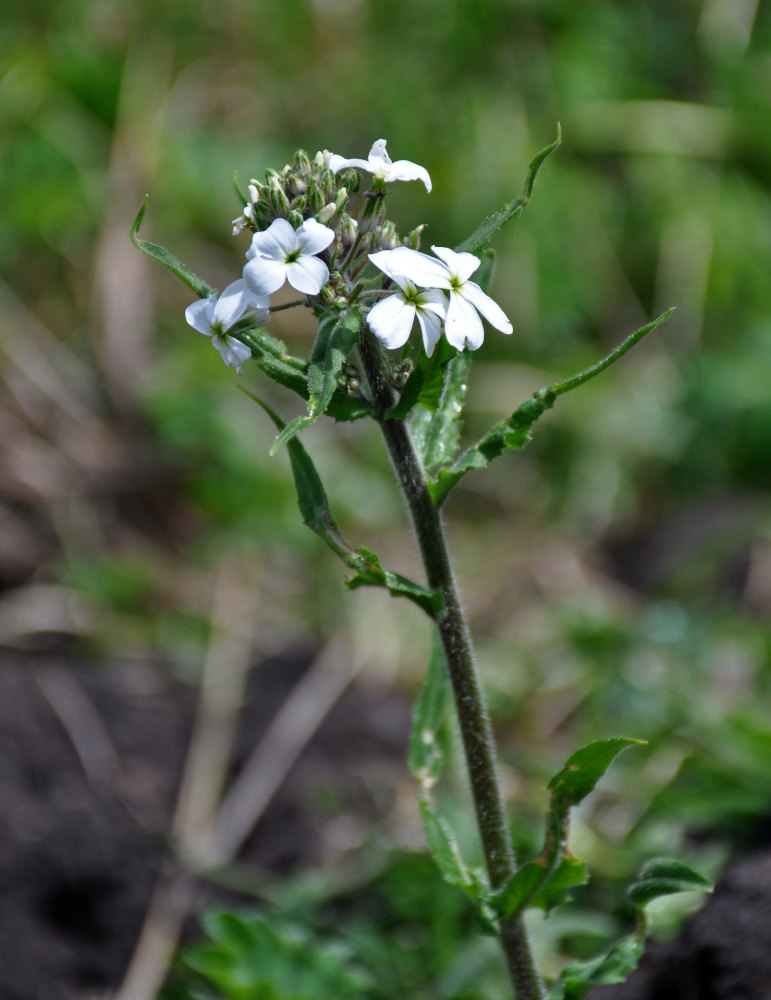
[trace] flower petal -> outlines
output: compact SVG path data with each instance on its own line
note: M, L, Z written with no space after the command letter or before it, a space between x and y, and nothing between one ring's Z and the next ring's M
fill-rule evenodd
M296 237L302 255L315 255L326 249L334 239L335 235L334 231L328 227L311 218L303 222L296 232Z
M421 330L426 356L431 357L435 347L441 336L441 331L442 325L440 316L432 312L425 311L419 308L417 311L417 317Z
M197 331L208 336L212 336L213 332L212 327L212 323L217 302L217 297L213 295L205 299L200 299L187 306L185 313L186 322Z
M340 170L353 167L367 171L370 171L370 165L368 161L360 158L345 158L337 154L331 154L329 161L329 169L334 173L340 172Z
M301 256L298 260L285 266L287 279L292 287L301 292L308 295L315 295L319 292L328 279L329 273L327 265L316 256Z
M278 218L273 221L268 229L254 234L251 246L258 256L263 256L271 259L285 261L287 256L298 251L299 247L295 230L287 220L282 218Z
M432 186L430 176L427 170L421 166L411 161L405 160L397 160L389 168L388 173L385 179L388 181L408 181L419 180L423 182L426 188L427 192L431 192Z
M439 258L443 260L451 274L457 277L461 282L465 282L480 266L481 260L472 254L465 252L457 253L449 248L443 247L432 246L431 249Z
M493 327L505 334L510 334L514 331L512 324L499 305L491 298L474 282L466 281L459 294L476 308Z
M288 265L280 261L257 255L244 266L243 277L251 291L257 295L266 296L279 289L284 284L287 275Z
M458 350L462 350L466 347L475 350L482 345L484 337L484 331L482 323L474 307L458 293L452 292L450 296L450 300L445 321L445 334L449 343Z
M212 324L222 330L226 330L233 326L249 309L250 301L255 298L242 278L225 287L214 308ZM261 302L269 303L266 298L260 297Z
M387 140L383 139L378 139L373 144L368 155L368 160L370 164L370 171L374 165L378 166L390 167L392 162L386 148L387 144Z
M230 367L238 368L243 363L251 358L251 349L247 346L233 337L229 336L220 336L214 338L212 342L218 349L224 362Z
M369 255L371 261L381 270L394 280L399 276L404 276L417 285L424 287L450 288L449 274L445 266L441 262L422 253L405 247L399 247L388 251L381 251Z
M448 306L448 300L446 295L438 289L433 288L423 290L420 294L420 300L418 304L418 311L424 310L432 313L444 320Z
M400 293L380 300L367 314L367 321L372 331L390 350L403 346L408 340L414 321L416 309L414 305L405 301Z

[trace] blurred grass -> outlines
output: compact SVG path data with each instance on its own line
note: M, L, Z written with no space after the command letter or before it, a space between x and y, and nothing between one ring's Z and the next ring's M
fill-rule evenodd
M239 274L245 241L230 237L232 170L244 181L286 161L297 146L362 156L383 135L393 155L424 163L434 179L434 194L404 184L390 200L403 229L426 220L428 240L454 246L488 213L520 190L529 158L563 126L565 145L546 165L525 216L495 242L500 257L493 292L515 322L514 337L489 336L475 366L469 429L479 432L543 383L586 365L654 313L676 304L674 319L604 378L562 401L539 425L533 446L467 482L447 506L453 544L507 758L527 775L511 786L536 814L542 780L579 741L619 732L651 741L647 750L630 754L576 826L593 866L607 877L627 874L642 851L678 849L687 829L749 837L771 812L771 731L768 727L771 544L767 497L771 464L771 281L771 7L732 0L571 4L568 0L337 0L128 3L54 0L6 13L0 51L0 163L5 207L0 216L3 411L0 444L0 640L37 647L52 629L15 613L41 583L61 585L62 603L76 593L94 615L56 618L56 628L102 651L160 652L189 675L201 664L213 567L224 550L236 552L260 598L264 648L330 633L352 618L362 640L381 646L381 672L411 684L421 673L427 637L411 611L377 594L344 595L339 568L299 523L284 457L266 458L272 432L215 356L183 323L189 291L134 252L127 231L146 190L151 192L145 232L220 287ZM354 542L373 546L395 570L418 573L400 502L374 429L321 425L306 432L341 523ZM310 329L283 312L273 326L297 354L308 350ZM295 405L247 372L243 379L291 418ZM603 848L630 833L629 857Z

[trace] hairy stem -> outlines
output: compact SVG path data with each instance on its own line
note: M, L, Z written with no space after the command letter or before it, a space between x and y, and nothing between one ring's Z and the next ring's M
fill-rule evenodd
M361 353L387 447L408 506L430 588L442 590L445 611L437 624L451 680L469 774L473 799L491 887L501 889L515 873L515 860L509 836L497 769L494 738L475 664L472 642L457 590L439 509L430 496L424 471L403 420L385 418L385 414L395 401L393 392L384 375L380 345L364 327L361 333ZM543 992L521 918L501 921L501 939L510 975L518 1000L541 1000Z

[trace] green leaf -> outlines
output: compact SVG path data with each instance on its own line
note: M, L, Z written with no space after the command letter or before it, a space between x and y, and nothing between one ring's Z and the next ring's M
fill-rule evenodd
M457 252L465 252L476 253L485 247L495 233L505 224L521 212L530 200L537 175L540 168L549 155L557 149L561 143L561 129L558 124L556 140L548 146L538 152L530 164L522 196L514 201L507 203L486 219L473 234L455 248Z
M643 907L659 896L688 891L712 892L714 887L711 881L681 861L667 858L657 858L646 863L635 881L628 889L629 898L636 907Z
M433 478L429 478L429 489L435 502L440 505L460 479L469 471L485 467L494 459L507 450L515 450L524 447L532 437L532 427L542 414L553 406L557 398L595 377L620 358L648 334L669 318L673 311L669 309L651 322L633 333L597 363L567 379L556 382L535 392L532 398L519 406L511 415L496 425L481 439L464 452L451 466L438 470Z
M338 386L338 380L345 361L357 340L361 320L357 309L350 312L340 315L326 313L322 316L312 351L307 373L307 384L308 414L297 418L284 428L274 442L270 450L271 456L302 429L312 423L328 409Z
M470 470L483 468L506 450L520 449L531 439L531 427L545 411L553 405L553 397L547 396L538 399L537 395L522 404L507 418L496 425L482 438L463 453L458 460L448 467L439 469L433 478L429 479L429 490L436 504L441 504L458 481Z
M646 744L644 740L620 737L614 737L593 742L576 751L567 761L562 769L552 777L546 787L554 792L554 798L569 806L577 805L591 792L617 755L630 746Z
M578 859L571 857L563 857L551 873L547 864L538 860L529 862L522 866L502 890L491 899L492 907L506 918L513 918L529 907L538 907L548 912L571 899L570 889L588 882L588 874L586 864Z
M482 251L481 258L481 265L474 274L474 282L480 286L485 293L489 292L492 282L496 267L496 252L489 248Z
M462 425L462 416L467 394L468 376L472 361L472 351L465 350L458 353L447 364L441 396L432 420L428 428L423 447L423 459L425 467L429 472L438 466L452 460L456 452Z
M409 743L408 761L411 772L424 788L429 788L437 782L443 769L444 754L438 739L438 732L444 720L449 691L449 678L442 648L437 631L434 630L431 654L425 679L413 707L411 732Z
M351 591L364 586L378 586L387 589L392 596L404 596L420 607L434 620L443 612L443 598L440 590L432 591L399 574L384 570L377 555L366 547L359 547L352 558L348 563L357 573L345 583Z
M217 290L195 274L164 247L139 238L138 232L143 220L150 195L146 195L143 203L135 219L130 231L130 236L133 243L139 250L156 260L182 280L201 298L206 298L217 293Z
M581 1000L593 986L613 984L625 981L630 973L636 968L644 948L643 940L636 935L630 935L616 943L604 954L590 961L574 963L565 968L548 993L548 1000Z
M419 808L426 838L431 854L442 876L451 884L473 894L477 892L477 882L462 857L458 843L448 824L441 818L427 794L420 794L419 799Z

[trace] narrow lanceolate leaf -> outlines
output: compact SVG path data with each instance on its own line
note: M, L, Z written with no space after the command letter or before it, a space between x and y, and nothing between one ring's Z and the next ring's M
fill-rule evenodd
M403 576L383 569L376 554L365 548L355 549L343 536L332 517L327 496L315 466L303 445L295 438L288 438L287 445L300 511L304 523L322 539L355 574L347 583L351 590L363 586L378 586L388 590L391 595L405 597L420 607L434 620L441 614L443 605L441 592L429 590ZM238 387L263 409L282 433L287 425L264 401L244 388Z
M146 195L143 203L135 219L130 231L130 236L133 243L139 250L156 260L182 280L201 298L206 298L217 293L217 290L195 274L164 247L138 237L138 232L141 226L150 195Z
M271 456L299 432L328 410L335 394L344 363L357 340L360 323L360 316L357 310L341 315L325 314L320 321L307 372L307 387L308 413L295 419L283 429L274 442L270 451Z
M643 951L644 943L640 936L630 935L613 945L606 953L590 961L574 963L565 968L559 978L548 993L548 1000L581 1000L593 986L624 982L632 971L636 968Z
M583 800L594 788L618 754L630 746L646 744L643 740L621 737L614 737L593 742L576 751L567 761L562 769L553 776L547 785L548 789L552 790L554 797L569 806L574 806Z
M451 461L455 456L462 426L462 417L467 394L468 376L472 360L472 351L464 350L449 361L446 369L443 388L439 403L428 428L423 447L423 459L425 467L429 472L439 466Z
M428 795L422 794L419 797L419 806L426 839L433 858L443 877L450 883L467 891L473 890L475 885L474 877L462 857L458 843L450 827L440 816Z
M628 889L629 898L636 907L643 907L653 900L661 896L688 891L712 892L714 887L710 880L679 860L666 858L656 858L646 863L635 881Z
M434 630L431 655L425 679L413 707L411 732L409 744L408 761L411 772L425 789L429 789L438 781L443 768L444 756L438 737L439 730L444 720L449 691L449 680L442 647L436 630Z
M473 234L455 248L457 252L478 253L490 240L495 233L504 225L519 214L530 200L537 175L540 168L549 155L557 149L561 143L561 129L558 124L556 141L539 151L530 163L527 177L521 197L507 203L486 219Z
M429 489L436 504L441 504L458 481L471 470L483 468L505 451L520 449L531 439L532 427L537 420L553 403L553 396L542 398L533 398L520 406L507 418L496 425L482 438L468 449L452 464L437 471L429 481Z
M626 354L632 347L669 318L674 310L668 309L655 319L630 335L601 360L571 377L554 383L535 392L532 398L523 403L508 417L497 424L450 465L438 469L429 481L429 489L436 504L441 504L455 485L471 470L483 468L505 451L521 449L531 440L533 427L537 420L554 405L557 398L574 389L595 377ZM425 428L423 423L420 428L425 434Z
M399 574L384 570L377 555L365 547L359 547L348 564L357 573L345 583L351 591L364 586L378 586L387 589L392 596L403 596L415 603L433 619L439 618L443 609L443 598L440 590L432 591Z

